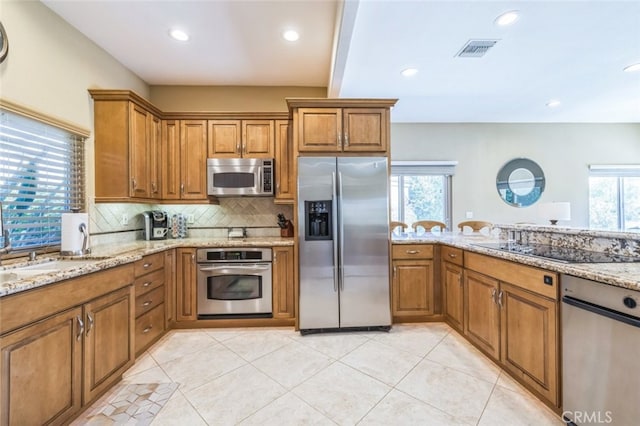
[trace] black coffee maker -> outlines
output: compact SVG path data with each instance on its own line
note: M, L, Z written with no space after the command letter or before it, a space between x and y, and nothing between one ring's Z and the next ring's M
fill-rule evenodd
M168 216L166 212L157 210L150 211L146 211L142 213L144 220L144 234L145 240L162 240L167 238L168 234Z

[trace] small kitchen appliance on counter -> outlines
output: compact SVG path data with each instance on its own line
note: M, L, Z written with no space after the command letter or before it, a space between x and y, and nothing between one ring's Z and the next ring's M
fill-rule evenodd
M66 256L85 255L90 253L89 242L89 233L88 224L89 222L88 213L63 213L61 216L61 255Z
M144 236L145 240L161 240L167 238L168 230L168 216L166 212L157 210L150 211L146 211L142 213L144 220Z

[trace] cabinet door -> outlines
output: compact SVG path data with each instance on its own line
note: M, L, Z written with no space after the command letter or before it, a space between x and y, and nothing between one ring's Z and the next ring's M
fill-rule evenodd
M460 266L447 262L442 262L442 271L441 273L443 285L444 305L444 313L447 320L450 325L459 331L463 330L464 307L463 288L463 270Z
M181 199L199 199L203 200L207 199L206 174L207 142L207 125L206 120L183 120L181 123L180 135L181 145L181 155L180 159L181 167Z
M162 171L161 190L163 199L180 199L181 172L181 167L180 160L181 156L180 149L180 125L178 120L163 120L162 125L162 140L161 167Z
M212 158L237 158L241 156L241 120L208 120L208 135L207 148L208 156Z
M492 278L467 270L464 276L464 333L468 339L475 343L486 352L496 359L499 359L500 351L500 342L499 337L500 313L497 301L499 282Z
M176 256L174 248L165 252L165 262L164 266L165 280L165 315L166 321L165 328L169 328L175 321L175 311L176 289L175 285L176 281Z
M303 152L338 152L342 151L342 108L298 108L298 126L297 130L298 140L298 151Z
M176 321L193 320L197 319L196 281L197 273L195 260L196 250L191 248L177 249L176 294Z
M531 386L556 406L558 406L558 349L557 345L558 327L557 302L505 283L501 283L501 359L505 368Z
M149 125L149 150L148 154L149 170L150 193L150 197L154 199L161 199L161 174L160 167L162 134L162 127L161 120L151 114L148 115Z
M87 404L116 382L125 370L134 363L134 310L134 304L132 287L126 287L96 299L84 305L85 330L84 357L83 404Z
M0 338L1 362L0 389L2 389L0 405L0 424L9 425L68 424L68 420L81 408L82 376L82 333L79 326L82 316L82 309L77 307Z
M276 193L275 197L276 201L287 202L293 202L295 189L294 187L293 164L294 159L292 141L289 137L289 120L275 120L275 165Z
M434 310L433 289L433 260L395 260L393 263L393 306L392 312L394 316L432 315Z
M259 158L274 158L274 120L242 120L242 146L243 150L242 157Z
M295 318L294 274L294 262L293 258L294 254L293 247L273 247L273 318Z
M130 106L130 163L129 165L131 177L131 189L130 196L138 198L149 198L151 193L149 177L150 177L149 153L150 149L149 139L149 125L148 112L144 109L132 103Z
M387 109L381 108L344 108L343 151L358 152L386 152L388 148Z

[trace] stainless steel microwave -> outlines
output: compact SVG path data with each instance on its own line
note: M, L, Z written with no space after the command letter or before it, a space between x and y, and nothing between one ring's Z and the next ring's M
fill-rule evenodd
M274 159L243 158L228 158L217 159L209 158L207 161L207 187L208 195L219 196L273 196L273 175Z

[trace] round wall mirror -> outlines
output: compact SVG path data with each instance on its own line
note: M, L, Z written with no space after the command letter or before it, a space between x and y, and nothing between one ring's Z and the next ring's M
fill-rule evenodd
M496 181L496 185L499 195L503 201L510 205L517 207L526 207L535 203L540 197L545 187L545 179L543 171L538 164L531 160L524 158L517 158L508 162L499 170Z

